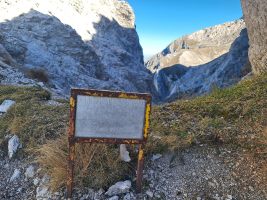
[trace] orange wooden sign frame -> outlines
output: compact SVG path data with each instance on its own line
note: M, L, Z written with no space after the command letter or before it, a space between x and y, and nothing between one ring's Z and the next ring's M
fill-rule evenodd
M68 135L69 147L69 156L68 167L67 190L67 197L69 200L72 196L73 184L74 169L75 161L75 143L96 143L119 144L138 144L139 146L138 158L136 188L137 192L141 192L141 190L144 162L144 146L147 140L149 128L150 115L151 109L151 95L143 93L132 93L120 92L101 90L75 89L71 89L70 106L70 110L69 131ZM145 100L144 122L143 127L143 139L112 138L83 138L75 137L75 124L77 104L77 95L91 96L102 97L108 97L130 99L139 99Z

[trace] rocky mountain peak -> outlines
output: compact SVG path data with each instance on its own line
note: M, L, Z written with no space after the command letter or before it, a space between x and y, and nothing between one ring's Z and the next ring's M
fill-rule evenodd
M154 74L154 84L160 96L162 101L170 101L179 98L189 97L204 94L210 92L215 87L223 88L236 83L245 75L250 71L250 66L248 63L248 57L247 53L248 49L248 39L244 21L241 19L232 22L228 22L223 24L210 27L182 37L172 42L166 49L154 56L146 63L146 67Z
M22 72L26 74L30 70L37 70L41 69L45 71L49 80L47 85L60 93L68 94L70 87L79 87L105 89L146 92L153 90L152 87L152 77L150 73L144 66L142 49L139 43L139 39L135 29L135 17L132 9L126 1L112 0L74 0L69 1L55 0L8 0L0 2L0 7L1 11L0 16L0 43L17 63Z
M147 68L154 73L158 69L159 69L179 64L189 67L190 66L196 66L207 63L224 54L228 52L230 47L233 42L239 35L241 30L245 28L245 22L241 19L235 21L222 24L207 28L182 37L174 41L166 48L161 52L151 58L146 64Z

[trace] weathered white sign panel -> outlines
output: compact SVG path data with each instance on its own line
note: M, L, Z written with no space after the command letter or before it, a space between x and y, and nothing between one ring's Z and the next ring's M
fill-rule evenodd
M144 99L130 99L109 97L87 96L82 95L78 95L77 100L75 130L75 137L96 138L106 138L143 139L144 117L146 107L146 103Z

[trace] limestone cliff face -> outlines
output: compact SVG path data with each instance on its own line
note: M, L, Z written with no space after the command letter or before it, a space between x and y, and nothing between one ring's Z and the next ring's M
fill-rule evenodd
M146 64L147 68L151 70L154 74L154 84L156 89L160 95L162 102L171 101L179 98L183 98L201 95L210 92L215 87L222 88L230 86L238 82L251 70L248 60L248 40L247 33L243 19L227 23L208 28L183 37L176 40L160 53L151 58Z
M226 23L207 28L185 36L179 38L168 45L168 47L161 52L151 58L146 64L147 68L153 72L160 69L178 64L183 65L187 67L192 67L201 65L209 62L219 57L228 52L230 47L233 42L240 34L241 30L245 28L245 24L243 20L238 20Z
M241 0L244 17L246 25L248 30L249 42L250 46L249 51L249 58L252 66L253 72L257 74L258 73L266 72L267 70L267 1L265 0Z
M139 39L135 29L135 17L131 8L127 2L118 0L68 0L64 1L60 0L6 0L0 2L0 43L10 56L10 59L16 63L16 68L20 69L24 73L31 69L41 69L45 70L49 77L48 87L52 88L60 93L68 94L71 87L77 87L131 91L147 92L151 91L152 75L144 66L142 49L139 43ZM9 63L10 66L15 66L15 64Z

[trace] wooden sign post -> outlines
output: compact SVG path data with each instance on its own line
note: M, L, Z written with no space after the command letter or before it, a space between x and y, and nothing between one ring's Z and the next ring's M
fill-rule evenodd
M92 90L78 89L71 89L70 106L70 123L68 139L69 143L69 159L68 168L67 191L67 198L71 198L72 194L75 159L75 143L96 143L119 144L138 144L139 146L137 172L137 178L136 182L137 192L141 192L141 188L144 163L144 146L147 140L148 135L150 111L151 111L151 97L149 94L131 93Z

